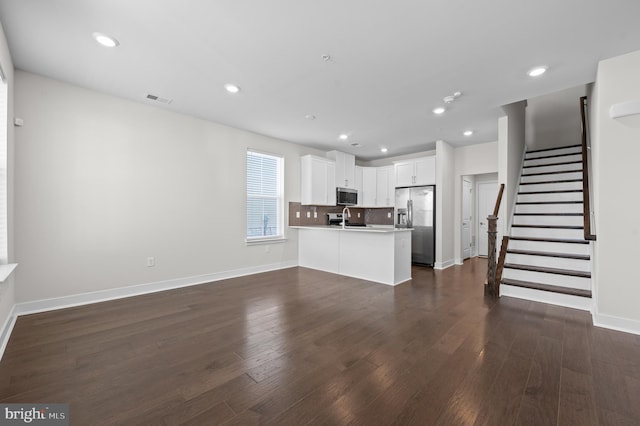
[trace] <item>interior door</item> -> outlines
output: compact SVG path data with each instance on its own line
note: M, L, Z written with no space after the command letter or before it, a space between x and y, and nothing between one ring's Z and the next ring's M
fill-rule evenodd
M462 186L463 184L462 193L462 229L461 233L462 241L463 259L467 259L471 257L471 246L472 224L472 185L471 181L465 180L463 179Z
M487 217L493 213L499 189L498 183L494 181L495 182L483 182L478 184L478 191L477 195L478 203L478 239L478 256L488 256L488 237L487 233L488 229L488 224Z

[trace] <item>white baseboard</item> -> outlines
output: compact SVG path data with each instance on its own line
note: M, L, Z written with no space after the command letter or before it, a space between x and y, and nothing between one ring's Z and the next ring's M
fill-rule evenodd
M157 292L201 284L259 273L298 266L296 261L290 261L245 268L202 275L143 284L66 296L20 303L15 305L15 312L17 316L42 312L101 302Z
M15 304L10 311L1 330L0 339L0 360L1 360L10 337L18 315L15 314Z
M434 267L434 269L441 270L448 268L454 265L454 260L452 259L450 259L443 262L435 262Z
M501 284L500 287L500 296L512 297L522 299L550 304L582 310L588 311L593 314L593 310L594 304L592 299L587 298L531 289Z
M464 261L464 260L460 258L456 258L454 264L457 265L463 265Z
M594 326L596 326L619 331L640 335L640 321L596 313L593 316L593 320Z

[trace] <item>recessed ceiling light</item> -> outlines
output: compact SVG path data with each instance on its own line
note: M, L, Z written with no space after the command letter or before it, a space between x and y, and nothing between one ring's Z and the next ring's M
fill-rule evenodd
M467 130L463 132L464 136L471 136L473 133L473 131L471 130Z
M103 46L113 48L113 47L117 47L119 44L118 40L105 34L97 32L94 32L92 35L95 40L100 44Z
M387 153L388 151L388 149L386 148L381 148L380 152L381 151L383 153Z
M312 114L307 114L306 116L305 114L305 119L309 120L313 120L316 119L316 116Z
M348 135L346 134L340 134L339 137L340 140L344 140L343 141L348 139Z
M545 66L538 66L528 71L528 75L531 77L536 77L540 76L546 72L547 71L547 67Z
M237 93L240 91L240 87L234 84L225 84L224 87L229 93Z
M443 107L438 107L433 110L433 113L439 115L444 113L445 112L445 108Z

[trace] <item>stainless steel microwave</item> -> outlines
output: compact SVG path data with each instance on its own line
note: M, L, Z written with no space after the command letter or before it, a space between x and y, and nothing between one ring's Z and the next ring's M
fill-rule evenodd
M350 206L357 205L358 201L358 195L357 190L350 188L344 188L338 187L336 190L336 204L339 205Z

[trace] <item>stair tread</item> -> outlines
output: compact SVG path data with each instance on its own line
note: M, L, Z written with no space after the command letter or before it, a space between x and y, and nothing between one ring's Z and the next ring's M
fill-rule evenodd
M577 230L584 229L584 227L583 226L561 225L539 225L519 224L512 224L512 227L525 228L532 228L553 229L572 229Z
M583 216L583 213L545 213L530 213L524 212L526 213L514 213L515 216Z
M545 164L524 166L523 168L531 168L544 167L562 165L578 164L582 164L582 161L580 160L581 161L562 162Z
M559 190L539 191L519 192L518 191L517 195L536 194L542 194L563 193L582 193L582 189L576 189L574 190Z
M579 271L557 268L544 267L528 265L505 263L503 268L511 269L515 269L528 271L535 272L550 273L554 274L572 276L584 278L591 278L591 273L589 272Z
M589 241L581 239L556 238L551 238L529 237L523 237L511 236L509 240L526 241L544 242L557 243L582 244L589 244Z
M524 174L520 175L523 177L537 176L550 175L562 174L571 173L581 173L583 169L573 169L571 170L564 170L549 172L534 173Z
M547 184L568 183L582 182L582 179L567 179L565 180L555 180L547 181L527 182L521 182L520 185L526 185Z
M528 151L526 152L527 154L531 153L535 153L542 152L558 150L565 149L581 147L583 146L579 144L577 145L573 145L558 147L542 149Z
M525 156L525 161L531 161L541 159L555 158L564 157L568 156L581 155L581 152L576 152L574 153L557 154L551 155L538 157L532 158L526 158Z
M591 260L589 255L566 253L559 253L551 252L537 251L514 249L508 249L507 253L527 255L537 256L552 257L572 259L583 260Z
M502 279L501 282L503 284L526 288L545 291L590 298L592 297L592 292L589 290L585 290L572 288L538 283L525 281L509 279Z
M583 201L540 201L538 202L516 202L516 205L529 205L548 204L583 204Z

